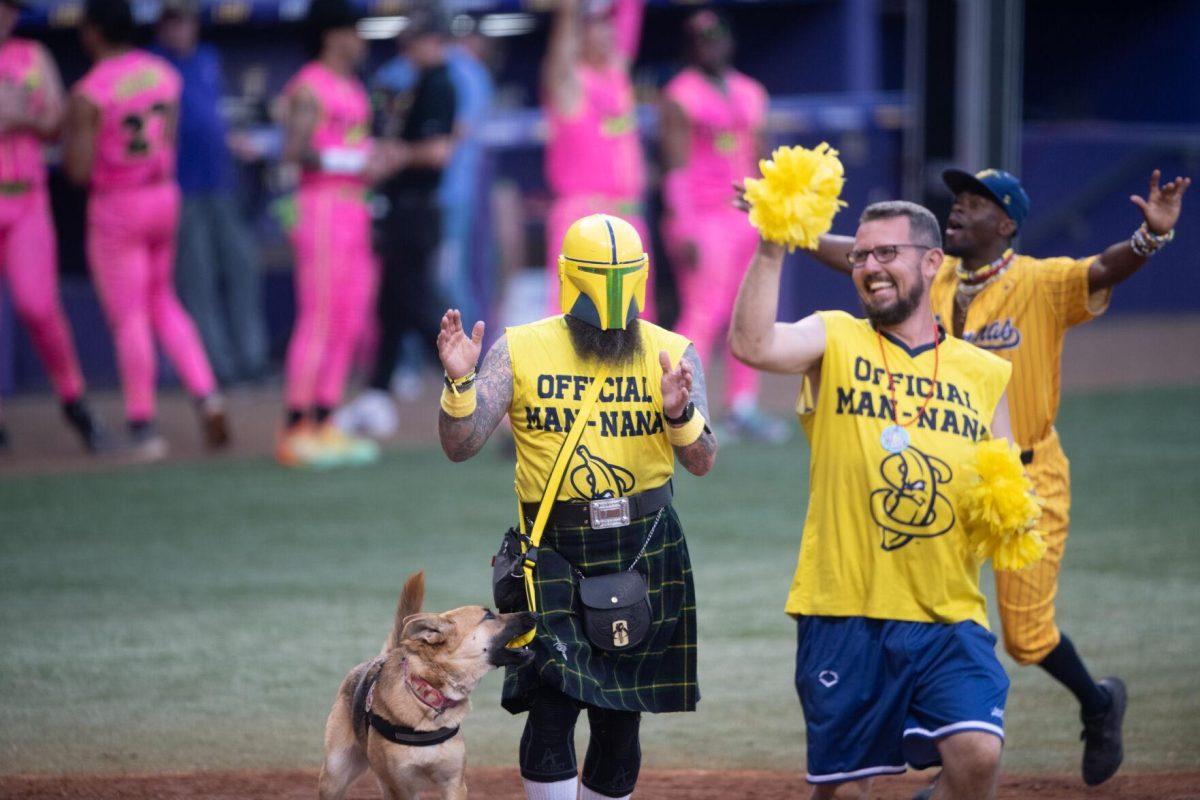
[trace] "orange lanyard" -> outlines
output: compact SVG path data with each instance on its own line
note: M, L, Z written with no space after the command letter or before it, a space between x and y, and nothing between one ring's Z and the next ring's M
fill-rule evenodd
M888 389L892 405L893 423L905 428L917 422L927 409L929 404L936 392L937 378L940 366L939 344L940 338L939 333L935 325L935 338L934 343L935 363L930 390L916 416L904 424L899 422L898 408L895 389L895 382L888 364L882 336L878 329L876 330L879 347L885 370L888 376Z

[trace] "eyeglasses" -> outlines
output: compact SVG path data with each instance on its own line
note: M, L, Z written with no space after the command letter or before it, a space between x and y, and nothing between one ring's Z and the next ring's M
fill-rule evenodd
M899 249L906 247L922 250L934 249L930 246L912 244L892 244L888 245L880 245L869 249L851 250L846 255L847 260L851 267L855 268L863 266L866 262L869 256L873 255L878 263L889 263L897 257Z

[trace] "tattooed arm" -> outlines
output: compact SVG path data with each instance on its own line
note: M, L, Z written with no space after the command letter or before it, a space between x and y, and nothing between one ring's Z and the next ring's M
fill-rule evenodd
M696 412L702 415L706 421L710 419L707 400L706 383L702 366L694 345L688 345L678 366L671 370L669 358L665 352L659 354L664 370L662 382L665 415L678 418L684 411L689 401L695 404ZM715 462L717 443L715 436L707 426L698 439L686 446L673 446L677 459L689 472L698 476L706 474Z
M502 336L489 350L477 372L475 383L477 400L475 411L468 417L453 417L439 409L439 439L444 452L453 462L461 462L477 454L482 448L511 404L512 392L512 366L506 337ZM458 379L469 372L469 367L464 370L459 362L475 364L483 334L483 322L477 322L471 337L466 337L462 329L460 316L457 311L449 311L443 319L442 330L438 338L439 352L448 375Z

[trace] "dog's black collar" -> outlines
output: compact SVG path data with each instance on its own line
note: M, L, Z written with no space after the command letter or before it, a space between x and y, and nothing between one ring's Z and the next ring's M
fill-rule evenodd
M454 737L459 732L459 727L437 729L430 731L418 731L410 727L395 724L375 714L371 709L373 695L372 690L381 670L383 658L379 657L363 672L356 688L353 701L353 715L364 735L372 729L389 741L405 746L422 747L437 745Z
M369 711L366 715L370 727L385 738L394 743L407 746L422 747L437 745L454 737L459 731L459 727L447 728L441 728L430 731L418 731L410 727L395 724Z

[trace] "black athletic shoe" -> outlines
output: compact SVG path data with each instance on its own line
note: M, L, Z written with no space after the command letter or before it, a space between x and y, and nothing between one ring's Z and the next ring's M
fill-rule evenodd
M1127 703L1127 691L1124 682L1119 677L1107 677L1098 681L1098 685L1106 691L1111 701L1109 709L1089 717L1083 717L1084 728L1081 737L1085 743L1082 765L1082 778L1089 787L1104 783L1118 771L1123 759L1122 725Z
M62 406L64 417L73 430L78 434L87 452L94 454L101 453L112 449L113 445L111 439L103 427L98 422L83 399L65 403Z

